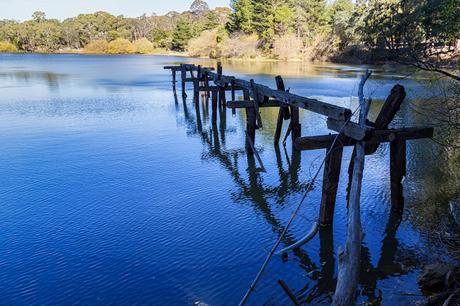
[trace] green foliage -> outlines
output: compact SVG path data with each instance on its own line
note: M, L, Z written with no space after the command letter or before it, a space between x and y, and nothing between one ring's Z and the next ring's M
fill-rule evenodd
M181 51L185 51L189 41L193 36L191 30L190 31L191 26L188 20L184 18L181 18L177 23L177 25L172 38L172 50Z
M210 11L207 16L207 17L204 27L205 30L212 30L218 27L219 27L220 24L219 17L216 12L212 11Z
M17 52L18 50L16 46L8 42L0 41L0 53L10 53Z

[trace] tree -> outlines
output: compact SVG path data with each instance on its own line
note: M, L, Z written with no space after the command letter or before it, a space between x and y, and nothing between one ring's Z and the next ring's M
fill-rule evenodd
M32 14L32 19L36 22L42 22L46 20L46 14L44 12L40 11L37 11Z
M231 3L232 12L230 16L230 20L227 26L230 32L242 32L248 34L254 33L253 21L254 11L253 1L249 0L232 0Z
M188 43L192 36L190 28L191 27L190 23L187 19L183 18L180 18L177 23L176 28L173 34L172 41L172 49L178 51L185 51Z

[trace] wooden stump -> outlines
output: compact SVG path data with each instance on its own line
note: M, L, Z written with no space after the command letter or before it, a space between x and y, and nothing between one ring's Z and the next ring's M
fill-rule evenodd
M301 137L301 129L299 109L300 108L292 106L291 109L291 128L292 144L293 150L297 150L295 147L295 139L299 137Z
M275 129L274 144L278 146L281 135L283 122L283 121L289 119L290 117L289 112L289 108L287 107L281 107L278 114L276 130ZM279 90L285 91L285 85L283 80L281 76L277 76L275 79L278 91Z
M186 90L186 70L185 66L181 66L181 81L182 93L182 97L185 98L187 97Z

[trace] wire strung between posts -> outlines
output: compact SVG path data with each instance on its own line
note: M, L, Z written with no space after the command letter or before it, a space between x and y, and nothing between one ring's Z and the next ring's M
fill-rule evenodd
M298 214L307 196L311 190L318 176L328 157L331 153L341 134L342 134L345 127L351 120L351 119L356 113L360 108L360 105L347 120L341 128L339 132L334 139L331 145L331 149L327 152L313 179L308 183L306 190L301 199L301 200L291 216L287 224L283 230L280 236L270 251L262 266L250 286L246 293L240 302L239 306L245 305L250 296L254 290L259 280L278 247L283 239L292 223Z

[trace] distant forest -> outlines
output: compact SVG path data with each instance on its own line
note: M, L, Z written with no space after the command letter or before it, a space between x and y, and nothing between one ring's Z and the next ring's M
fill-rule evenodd
M22 22L7 20L0 20L0 52L74 52L110 54L180 52L193 56L221 58L270 58L282 60L322 60L375 62L395 59L417 61L436 56L438 60L446 60L458 56L460 33L460 0L283 0L230 0L230 8L218 8L211 10L204 1L195 0L189 11L181 13L171 12L163 16L145 15L135 18L112 15L106 12L79 15L62 21L47 18L45 12L35 12L30 20Z

